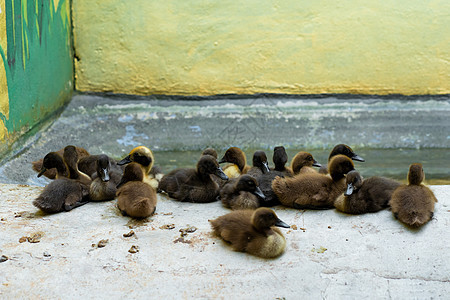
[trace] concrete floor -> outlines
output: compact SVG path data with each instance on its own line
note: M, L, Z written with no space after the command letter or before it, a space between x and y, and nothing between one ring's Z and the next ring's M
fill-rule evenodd
M276 299L447 299L450 292L450 253L449 249L450 201L450 186L431 186L438 199L434 219L419 230L408 229L393 218L392 213L387 210L374 214L355 216L345 215L334 210L316 211L302 211L280 207L273 208L280 218L297 229L283 230L287 241L286 252L278 259L266 260L230 250L229 246L211 234L208 219L215 218L228 212L219 202L207 204L180 203L161 196L157 208L157 214L143 221L136 221L120 215L116 207L116 201L88 204L67 213L45 215L30 204L43 188L35 186L0 184L1 201L0 212L0 230L2 234L0 241L0 253L9 259L0 264L0 297L4 299L21 298L132 298L177 299L181 298ZM19 242L22 237L30 237L40 233L39 243ZM194 226L198 229L182 238L179 230ZM134 245L139 247L139 252L131 254L128 250ZM97 247L100 240L109 240L103 248ZM132 230L136 233L130 237L122 236Z

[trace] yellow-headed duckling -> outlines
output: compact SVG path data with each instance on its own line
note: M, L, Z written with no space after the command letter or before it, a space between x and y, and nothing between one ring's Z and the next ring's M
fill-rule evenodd
M259 150L254 153L252 161L253 163L253 167L252 167L248 170L246 174L255 177L253 178L257 178L261 175L270 172L270 170L268 164L267 157L264 151Z
M241 149L237 147L232 147L227 150L222 158L219 162L219 164L227 162L230 163L223 168L224 173L230 178L236 178L245 173L251 168L247 164L245 153Z
M422 165L419 163L415 163L410 166L408 176L408 184L399 186L393 193L389 204L395 217L402 222L412 227L419 227L430 221L433 216L435 203L437 199L432 191L422 183L425 177Z
M304 173L316 173L319 172L312 168L313 167L322 167L322 165L317 162L310 153L301 151L296 154L292 160L291 165L292 172L295 174Z
M354 170L347 173L346 178L347 189L343 194L338 197L334 203L334 206L340 211L351 214L360 214L379 211L387 207L393 192L400 184L399 182L388 178L374 176L363 180L359 172Z
M41 176L45 171L46 167L54 168L57 170L56 179L46 186L41 194L33 201L33 205L47 213L55 213L65 211L69 211L72 209L85 204L89 201L89 185L84 184L77 180L67 178L71 176L67 164L59 154L55 152L51 152L44 157L43 164L43 168L37 176Z
M107 155L97 155L96 166L96 172L92 176L92 182L90 185L90 197L92 201L98 201L111 200L115 198L117 189L116 187L119 183L122 177L122 173L115 169L112 169L110 159Z
M152 151L148 148L144 146L138 146L131 151L128 156L127 156L116 164L121 165L127 164L133 162L139 163L143 169L144 177L144 182L150 185L153 189L157 190L158 188L159 182L164 175L160 172L160 169L156 170L156 168L152 171L154 163L154 157Z
M260 199L263 201L265 197L264 195L258 186L257 180L253 177L247 174L244 174L237 178L232 179L227 182L220 191L220 198L224 206L233 209L231 210L244 209L257 209L260 205Z
M57 175L57 170L54 168L48 168L40 175L43 175L50 179L55 179ZM41 160L33 161L32 164L32 169L37 172L40 173L43 168L43 159L39 159ZM85 149L80 147L76 147L78 158L80 159L91 154ZM62 157L64 152L64 148L63 148L55 152L57 153Z
M331 176L317 173L301 173L289 178L275 178L272 184L272 188L282 204L286 206L302 209L308 208L317 209L321 209L332 208L337 197L345 191L345 174L355 169L353 163L347 156L341 155L336 155L330 162L329 168Z
M344 155L355 161L365 162L365 160L360 156L355 153L352 148L347 145L343 144L337 144L332 150L329 155L328 162L329 163L334 156L339 155ZM328 169L326 165L323 165L319 170L320 173L324 174L328 174Z
M159 185L159 191L167 192L168 196L179 201L202 203L212 202L217 200L219 189L217 183L212 180L211 175L218 176L224 180L228 180L228 178L221 169L216 159L210 155L203 155L198 162L196 169L188 168L184 168L176 169L163 176Z
M155 190L147 184L143 182L144 174L141 166L137 163L131 163L126 166L121 182L117 186L117 204L119 209L123 215L127 215L134 218L145 218L150 216L156 211L157 198Z
M284 237L280 230L273 226L286 228L290 228L290 226L278 218L274 211L268 208L259 208L255 210L237 210L220 217L214 220L209 220L216 235L220 237L227 242L229 242L235 251L246 252L253 255L264 258L274 258L279 256L285 251L286 242Z

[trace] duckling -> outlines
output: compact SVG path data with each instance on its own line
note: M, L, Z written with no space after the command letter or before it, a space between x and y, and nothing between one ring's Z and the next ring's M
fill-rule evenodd
M319 209L325 209L333 207L334 201L339 195L345 191L345 174L355 169L353 163L347 156L341 155L336 155L330 162L330 173L331 177L323 174L315 173L301 173L290 178L275 178L272 184L272 188L282 204L286 206L302 209L306 208Z
M389 203L394 216L402 222L412 227L420 227L429 221L433 217L434 211L434 206L437 199L432 191L422 183L425 177L422 165L419 163L415 163L410 165L408 176L408 185L400 185L393 193Z
M251 168L247 165L245 153L241 149L237 147L232 147L228 149L223 157L219 162L219 164L227 162L230 163L223 168L224 173L230 178L236 178L245 173Z
M80 171L79 172L78 163L79 159L78 156L77 151L75 146L69 145L64 148L63 158L68 168L70 176L68 177L71 179L78 180L82 183L88 185L90 185L92 181L91 177L84 173Z
M51 152L46 155L43 160L43 169L39 172L38 177L45 173L46 167L54 168L57 170L56 179L46 186L43 191L32 203L38 208L47 213L55 213L63 211L69 211L72 209L85 204L89 201L89 186L80 182L80 181L67 178L70 177L68 165L59 154L55 152Z
M141 165L137 163L131 163L126 166L121 182L117 186L117 204L119 209L123 215L127 215L134 218L146 218L153 214L156 210L157 198L155 190L147 184L143 182L144 174Z
M111 165L110 158L106 155L102 154L97 156L96 167L96 172L92 176L92 182L90 185L90 197L92 201L98 201L111 200L115 198L117 189L116 187L120 181L122 177L122 173L115 170L111 169Z
M354 170L347 173L346 178L347 189L343 194L338 197L334 203L334 206L339 210L351 214L361 214L371 212L376 212L386 208L394 190L401 184L394 180L387 178L374 176L367 179L363 179L358 171Z
M255 210L242 210L234 211L225 215L221 216L214 220L209 220L216 235L220 237L227 242L229 242L235 251L246 252L253 255L264 258L274 258L279 256L285 251L286 241L281 231L273 226L286 228L290 228L290 226L278 218L274 211L268 208L259 208Z
M246 174L250 175L255 178L256 178L263 174L270 172L267 160L267 157L264 151L259 150L254 153L253 158L253 167L252 167L248 170Z
M143 170L144 176L144 182L150 185L153 189L157 190L160 181L163 176L159 169L152 171L154 163L154 157L152 151L148 148L144 146L138 146L131 151L128 156L127 156L116 164L121 165L127 164L131 162L136 162L140 164Z
M278 146L274 148L273 161L273 162L275 166L271 171L275 171L280 172L285 176L289 176L289 177L294 175L292 171L292 169L284 167L288 160L288 157L285 148L282 146Z
M248 174L244 174L237 178L232 179L228 181L220 191L220 198L224 206L233 209L231 210L244 209L255 209L259 207L259 201L258 197L264 200L265 196L264 195L258 186L257 180Z
M224 180L228 180L228 178L221 169L216 159L210 155L204 155L199 159L196 169L184 168L176 169L165 175L161 180L159 187L159 191L164 191L172 198L179 201L186 202L206 203L216 201L219 191L219 186L211 178L211 174L218 176Z
M341 154L346 156L353 160L362 162L366 161L360 156L355 153L352 149L352 148L347 145L343 144L339 144L334 147L330 153L328 160L328 164L334 156ZM319 173L324 174L328 174L328 169L326 165L324 165L319 169Z
M201 156L205 155L209 155L213 156L217 161L218 155L215 149L211 148L206 148L201 154Z
M311 167L322 167L322 165L317 162L310 153L301 151L296 154L292 160L291 165L292 172L295 174L304 173L317 173L317 171Z
M50 179L55 179L57 175L57 170L53 168L48 168L40 175L43 175ZM43 168L43 159L39 159L41 160L34 161L30 164L32 164L32 169L37 172L40 173ZM77 154L80 159L83 157L88 156L90 155L88 151L85 149L80 147L76 147ZM64 148L63 148L55 152L57 153L62 157L64 152Z

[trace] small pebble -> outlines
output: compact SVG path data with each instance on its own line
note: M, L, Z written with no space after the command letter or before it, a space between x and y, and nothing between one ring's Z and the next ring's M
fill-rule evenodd
M175 228L175 224L167 224L162 226L161 225L160 229L168 229L170 230Z
M297 230L298 229L296 225L294 224L295 225L291 225L291 227L293 230Z
M9 258L7 256L3 255L0 257L0 263L7 261Z
M139 246L132 245L130 249L127 251L130 253L135 253L139 252Z
M104 240L100 240L97 245L98 248L102 248L105 247L109 240L110 239L102 239Z
M182 238L183 237L187 235L188 233L192 233L196 231L198 229L194 226L190 226L184 229L180 229L179 231Z
M329 226L328 225L328 229L331 229L333 227Z
M130 232L123 234L123 237L130 237L134 235L135 233L132 229Z
M42 234L36 233L34 234L30 237L27 238L29 243L39 243L42 236L40 235Z
M19 239L19 243L22 243L27 241L28 237L24 236Z
M44 252L43 255L45 257L49 257L52 255L47 252Z

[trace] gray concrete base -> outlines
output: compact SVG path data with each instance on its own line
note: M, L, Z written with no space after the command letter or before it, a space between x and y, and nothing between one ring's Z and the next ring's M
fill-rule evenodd
M419 230L411 230L396 221L389 210L358 216L345 215L334 210L318 211L302 211L280 207L274 208L280 218L297 229L283 230L287 241L286 253L274 260L266 260L232 251L228 245L212 235L208 220L229 212L220 203L200 204L178 203L163 196L159 198L156 215L145 221L136 221L120 215L114 201L88 204L67 213L44 215L30 204L41 191L42 187L0 184L1 201L0 212L0 254L9 258L0 264L0 298L136 298L141 297L157 299L200 298L261 299L361 299L365 298L422 299L448 298L450 291L450 254L449 250L450 198L450 186L431 186L438 199L434 219ZM39 243L19 242L20 237L31 236L37 233L41 235ZM198 230L181 238L179 230L194 225ZM134 244L140 251L136 253L127 252ZM97 242L108 239L106 245L100 249ZM134 236L124 237L132 228ZM174 229L164 229L170 224L174 225Z

